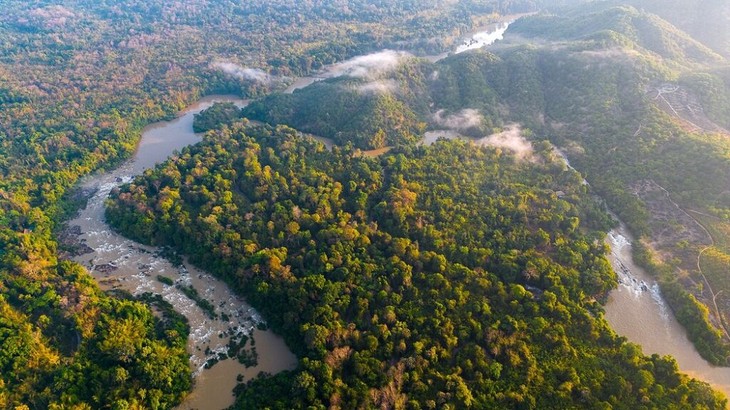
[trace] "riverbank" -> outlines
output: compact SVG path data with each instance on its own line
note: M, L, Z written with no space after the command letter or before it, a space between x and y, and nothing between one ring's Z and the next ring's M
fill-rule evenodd
M693 377L707 382L730 397L730 368L713 366L701 357L687 336L687 332L679 323L659 291L659 284L643 269L633 261L632 245L633 239L625 226L621 225L609 233L607 242L611 249L609 259L618 276L619 286L610 293L605 308L605 318L618 334L641 346L645 354L670 355L675 358L681 371Z
M85 178L81 185L83 191L93 193L84 209L67 222L66 237L77 242L81 251L73 259L87 268L103 290L121 290L137 295L147 292L159 294L188 319L190 327L188 350L195 379L193 391L180 408L185 409L203 408L207 409L224 408L234 403L232 392L239 374L247 381L264 371L272 374L296 367L296 358L284 344L283 339L269 331L255 330L264 321L254 309L232 291L225 283L185 262L178 265L169 261L165 250L137 243L113 232L106 223L104 216L104 202L113 188L127 182L186 146L200 141L201 137L192 131L193 116L214 103L228 101L243 105L247 102L231 96L209 96L188 107L176 119L152 124L145 128L133 158L113 170ZM227 352L229 342L239 340L252 334L255 338L259 364L248 368L234 358L221 361L207 370L206 365ZM193 288L213 309L212 315L184 293Z
M389 52L402 55L408 55L425 59L433 63L443 59L451 55L461 53L467 51L481 48L492 44L497 41L502 39L510 24L522 17L534 14L536 13L524 13L522 14L506 15L487 25L476 29L460 37L456 47L449 51L434 55L416 56L404 51L382 50L378 53ZM365 56L357 56L344 61L327 66L308 76L296 78L287 88L282 91L285 93L292 93L298 89L304 88L316 82L340 76L353 66L357 66Z

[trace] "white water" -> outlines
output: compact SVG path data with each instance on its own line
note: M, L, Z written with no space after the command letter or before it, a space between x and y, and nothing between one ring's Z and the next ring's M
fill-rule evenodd
M211 98L188 109L176 120L149 127L144 134L135 158L115 171L93 178L86 184L100 189L80 216L69 224L82 226L82 237L96 252L77 258L90 268L105 263L114 263L119 269L109 274L94 272L94 277L106 288L122 288L135 293L150 291L159 293L190 319L191 333L189 348L192 353L191 362L197 374L195 390L180 409L213 409L226 407L234 402L231 392L237 374L243 374L247 380L263 370L272 373L295 367L296 360L280 338L270 332L255 332L260 365L249 370L232 360L221 362L208 371L201 366L210 355L203 354L205 347L221 352L229 338L218 339L217 335L232 328L249 334L261 318L243 300L232 294L225 284L188 265L178 270L164 259L154 255L155 249L141 245L114 234L103 221L103 201L113 187L119 185L118 177L125 182L135 175L167 158L174 150L199 141L199 137L192 133L192 115L211 105ZM713 367L701 358L662 298L657 284L641 269L632 262L630 237L623 226L610 233L608 237L612 252L609 258L620 280L618 288L611 292L605 308L606 318L617 333L642 346L645 354L669 354L676 358L682 371L708 382L730 396L730 369ZM192 284L221 311L230 315L234 323L214 323L196 305L173 287L163 285L154 278L158 274L164 274L179 283ZM502 39L512 21L500 23L469 37L452 52L457 54L486 46ZM290 93L333 75L324 69L321 74L297 79L285 92ZM429 145L440 137L450 139L463 137L453 131L442 130L427 132L423 143ZM449 55L426 56L431 61L437 61Z
M641 346L644 354L670 355L675 358L681 371L691 376L710 384L730 397L730 368L713 366L703 359L689 340L685 329L679 323L663 298L658 283L643 269L636 265L633 259L633 239L621 221L619 227L610 231L605 239L611 250L608 257L619 282L618 287L610 292L607 303L604 307L606 319L615 332L632 342ZM564 152L555 147L554 152L570 169L574 170ZM587 181L583 178L583 184L588 185Z
M701 357L687 337L686 331L678 322L662 297L658 284L642 269L633 262L630 236L622 223L621 227L610 232L607 240L612 250L609 258L619 281L619 286L609 294L609 298L605 308L607 320L614 330L632 342L641 345L645 354L671 355L677 360L680 370L692 376L707 382L730 397L730 368L712 366ZM501 39L510 23L502 23L496 29L476 34L455 50L458 53L482 47ZM434 130L425 133L422 144L430 145L440 138L449 139L466 139L481 144L484 139L476 140L464 136L453 130ZM563 159L568 167L573 169L566 155L562 151L555 149L556 154ZM308 85L321 78L311 78L295 84ZM448 55L443 54L438 56L428 56L429 61L438 61ZM582 183L589 185L584 178ZM292 92L296 87L286 91Z
M146 292L158 293L189 320L190 332L188 351L191 355L191 365L196 379L193 391L188 399L181 405L180 409L221 409L233 404L232 390L236 384L236 377L240 374L248 381L262 371L273 374L296 366L296 358L288 349L281 338L268 331L254 330L264 320L241 298L233 293L224 282L186 263L178 268L159 254L158 248L143 245L113 232L104 220L104 202L112 189L167 158L175 151L202 139L192 131L193 116L217 101L231 101L241 106L247 101L226 97L208 97L185 110L177 119L151 125L144 130L138 149L133 158L115 170L88 177L82 186L97 190L86 206L68 225L81 227L80 240L94 251L77 257L76 261L86 266L103 289L122 289L136 295ZM204 368L206 361L226 352L229 339L253 334L256 341L256 349L258 353L258 365L247 369L235 359L228 359L208 369ZM177 285L194 287L202 297L213 305L218 317L213 319L176 287L165 285L157 280L158 274L173 280ZM104 266L113 266L114 270L105 273L97 269Z
M660 293L658 284L642 269L635 264L632 257L632 240L623 223L620 227L610 232L607 241L611 248L609 259L619 279L619 286L610 293L605 309L605 317L613 329L620 335L625 336L628 340L641 346L645 354L671 355L676 359L680 370L694 377L707 382L730 397L730 368L713 366L703 359L689 340L685 329L679 324Z

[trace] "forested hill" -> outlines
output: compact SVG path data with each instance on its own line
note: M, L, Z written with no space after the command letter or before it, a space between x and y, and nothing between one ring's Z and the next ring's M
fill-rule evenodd
M530 38L539 38L553 41L560 40L570 40L597 41L604 47L611 45L616 47L634 49L661 58L665 64L679 63L684 64L703 64L707 65L722 64L724 59L705 45L658 16L629 6L620 6L600 8L596 9L595 6L584 6L567 10L559 15L541 15L528 17L517 22L512 28L512 33Z
M423 83L417 61L396 55L397 64L403 64L397 71L400 75L393 72L387 72L378 77L368 79L341 77L317 83L291 94L276 93L253 102L243 109L240 115L272 124L288 124L300 130L330 139L343 146L348 143L365 150L418 141L426 126L424 119L428 111L428 99L421 87ZM385 53L383 59L391 59L392 55ZM402 93L392 92L403 89Z
M652 12L660 16L722 55L730 58L730 33L727 29L730 18L730 3L723 0L636 0L632 3L638 8Z
M230 93L257 96L288 83L292 77L360 53L386 46L408 48L418 52L438 52L451 45L460 34L497 17L491 13L511 11L496 2L481 2L477 11L470 2L412 1L322 1L314 3L294 1L212 1L111 0L31 1L8 0L0 4L0 408L27 405L32 408L138 406L150 408L168 408L179 402L192 385L185 346L186 328L179 317L156 318L141 302L104 295L81 266L59 260L53 230L78 203L79 196L67 194L82 176L99 169L108 169L131 155L144 125L173 115L205 93Z
M538 144L530 163L493 148L479 148L461 141L440 142L432 146L402 147L372 160L338 148L330 152L323 145L288 128L247 127L245 121L207 134L205 140L113 194L106 216L121 232L148 243L172 245L236 286L301 357L297 371L254 380L239 391L238 408L264 407L286 409L318 407L363 408L668 408L724 408L726 402L706 385L680 375L672 358L648 357L609 330L595 299L616 285L601 241L610 220L600 210L577 175L556 158L549 143Z
M704 357L716 364L726 364L730 346L722 331L730 313L730 299L723 296L727 288L726 271L730 257L730 219L730 146L727 129L730 124L730 79L727 60L658 16L630 7L602 3L565 9L561 15L539 14L521 19L509 28L506 40L487 51L464 53L433 63L402 55L399 65L390 70L380 70L365 78L339 78L326 80L289 95L271 95L247 107L240 115L274 123L283 123L363 149L410 143L401 131L418 128L404 124L415 124L426 129L455 131L468 136L484 136L512 121L530 127L537 139L547 139L566 151L572 162L646 247L639 246L643 263L659 276L669 302ZM388 107L388 118L401 118L400 122L382 122L383 113L375 107ZM698 282L709 283L713 292L707 292ZM669 196L663 201L656 198L664 189ZM702 220L687 219L683 213L690 212ZM701 251L713 241L712 253Z
M112 167L131 155L144 125L173 115L201 95L221 92L259 98L322 66L387 47L423 55L449 50L460 36L507 13L550 10L512 27L513 41L488 52L467 53L432 64L415 59L371 81L334 79L287 97L273 95L259 112L278 115L272 123L302 119L274 106L299 108L298 99L341 111L328 113L313 107L300 125L363 148L395 144L393 153L376 160L356 157L347 144L331 153L283 128L229 129L212 133L206 143L136 182L137 191L120 191L109 214L127 234L159 243L181 238L158 237L156 231L184 230L211 252L204 258L186 242L172 242L235 281L293 345L302 359L295 372L255 382L241 397L240 407L367 404L435 408L445 405L497 407L595 407L720 408L725 402L705 385L679 375L672 360L643 356L609 332L593 299L613 284L599 245L605 217L587 197L579 177L551 159L546 144L538 144L533 162L518 162L507 153L452 141L427 148L414 145L424 129L443 128L478 137L513 121L530 128L536 141L546 139L563 148L600 194L640 238L643 261L659 275L671 305L705 357L725 365L729 347L718 329L730 308L729 262L730 210L727 129L730 125L730 71L727 66L727 15L704 6L714 2L633 0L630 4L597 1L571 10L562 7L586 2L537 0L396 1L392 0L250 1L73 0L62 2L8 0L0 13L0 408L170 408L181 401L191 385L184 320L163 303L148 298L158 315L138 299L102 293L82 266L60 260L53 230L83 201L69 193L82 175ZM601 32L575 31L579 21L605 22L596 16L609 16ZM667 211L676 209L695 218L696 226ZM341 106L353 102L364 108L354 113ZM234 120L240 113L233 110L220 117Z

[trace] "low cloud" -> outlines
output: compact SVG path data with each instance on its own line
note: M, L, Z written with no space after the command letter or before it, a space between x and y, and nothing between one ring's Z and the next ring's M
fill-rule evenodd
M506 149L512 151L519 160L533 160L533 148L530 142L525 139L521 133L521 126L513 124L509 126L502 132L491 135L483 138L478 141L479 145L486 145Z
M359 78L374 79L397 68L405 58L411 57L411 54L404 52L388 50L383 51L367 55L356 57L338 64L333 65L330 69L327 70L326 77L337 77L345 75L352 77Z
M357 91L367 94L385 94L392 93L398 90L399 86L395 80L376 80L378 81L373 81L357 86Z
M433 120L438 126L453 130L466 130L472 128L477 128L481 126L483 122L483 116L475 109L463 109L455 113L446 115L445 114L445 110L438 110L433 116Z
M492 31L486 31L477 33L456 48L455 54L458 54L467 51L481 48L485 46L491 45L497 41L503 40L504 34L511 23L505 23L501 23Z
M220 70L227 74L238 78L260 83L265 84L271 83L272 77L267 73L262 70L254 68L243 67L231 62L217 62L212 64L213 68Z
M608 48L610 49L596 50L585 50L578 53L580 55L599 58L613 59L638 55L639 53L633 50L626 50L618 48Z

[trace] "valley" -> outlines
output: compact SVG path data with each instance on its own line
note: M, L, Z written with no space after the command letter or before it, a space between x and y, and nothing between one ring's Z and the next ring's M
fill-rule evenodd
M130 3L128 8L79 0L62 5L10 3L0 18L0 332L0 407L44 408L394 408L726 408L729 391L730 227L730 78L722 29L712 38L698 22L718 28L724 5L659 4L651 1L398 2L292 3Z

